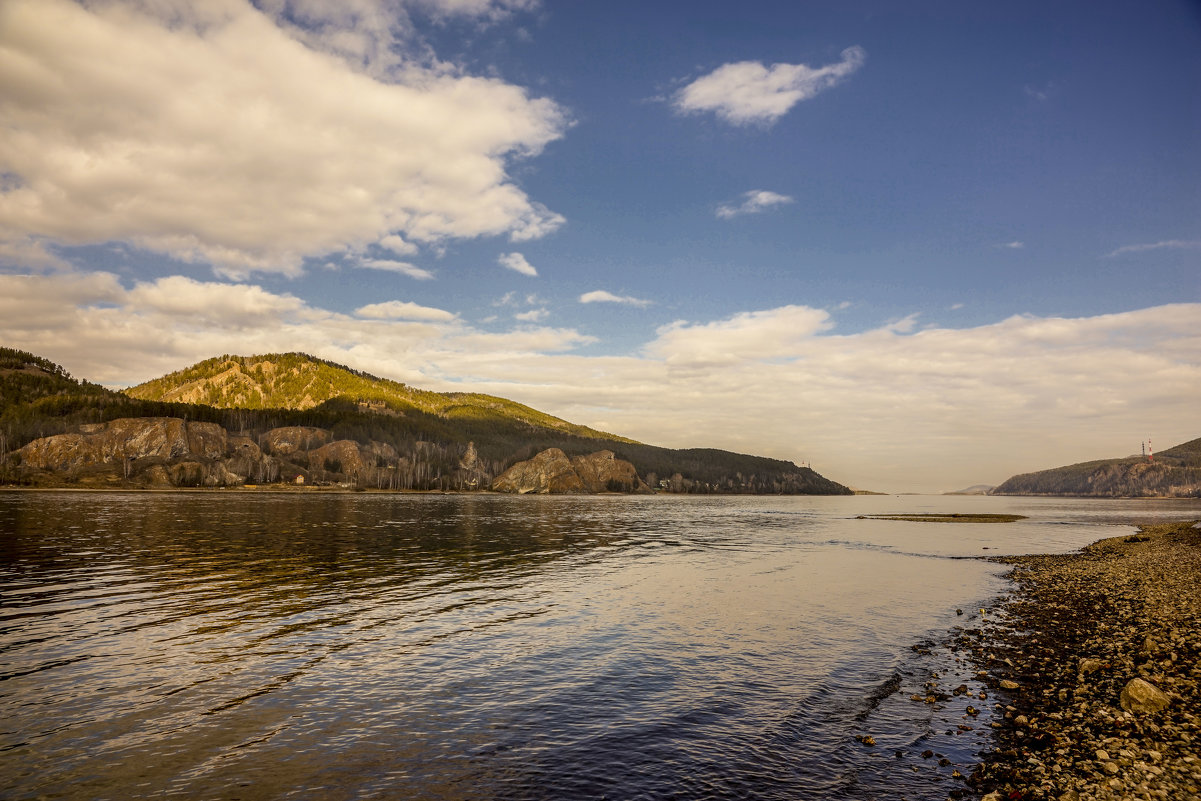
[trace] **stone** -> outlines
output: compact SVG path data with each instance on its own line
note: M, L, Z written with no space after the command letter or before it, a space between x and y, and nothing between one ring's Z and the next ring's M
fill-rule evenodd
M999 685L1001 689L1010 691L1019 689L1019 684L1011 680L1005 679L1006 680L1001 680Z
M1128 682L1121 692L1120 701L1122 708L1129 712L1140 714L1145 714L1158 712L1169 706L1171 698L1154 685L1141 678L1136 678Z
M1079 666L1079 671L1083 676L1100 670L1103 665L1100 660L1089 658L1080 659Z

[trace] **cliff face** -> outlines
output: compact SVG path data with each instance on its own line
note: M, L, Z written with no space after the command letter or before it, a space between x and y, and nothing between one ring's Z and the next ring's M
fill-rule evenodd
M40 438L19 449L14 456L19 470L28 478L51 483L81 483L88 486L121 483L149 486L236 486L250 481L355 480L389 465L393 471L401 461L391 445L373 442L364 445L348 440L333 441L329 430L294 426L269 430L257 440L231 434L215 423L188 422L178 418L123 418L100 424L82 425L79 432Z
M1013 476L992 490L991 495L1053 495L1111 497L1201 497L1201 440L1195 440L1156 454L1154 462L1139 458L1126 458L1084 463Z
M128 480L138 472L148 484L223 486L241 483L245 478L231 473L224 463L224 457L238 455L230 451L230 439L224 428L212 423L187 422L177 418L124 418L105 423L81 426L79 434L64 434L35 440L17 451L21 469L73 475L83 472L108 473Z
M541 452L531 459L514 465L493 482L492 488L497 491L521 494L540 494L593 493L605 491L637 491L647 489L630 462L617 459L611 451L601 451L585 456L568 457L559 448L551 448Z

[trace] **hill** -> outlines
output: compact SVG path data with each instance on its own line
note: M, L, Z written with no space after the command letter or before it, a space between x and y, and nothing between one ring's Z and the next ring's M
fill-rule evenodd
M156 483L224 483L296 480L418 490L484 488L512 466L554 447L570 458L607 451L632 464L649 486L673 492L848 494L848 488L790 462L712 449L666 449L576 425L515 402L481 393L431 393L297 353L248 357L224 355L120 393L70 378L62 368L21 351L11 352L8 369L22 389L4 397L0 413L0 481L42 485L136 483L141 475ZM287 444L299 436L305 444Z
M1155 454L1153 461L1137 456L1094 461L1013 476L993 489L989 495L1043 495L1109 497L1201 497L1201 437Z
M570 423L501 397L472 393L441 393L419 389L301 353L286 353L245 357L228 355L209 359L187 368L124 390L128 396L146 400L200 404L217 408L309 410L334 399L350 400L363 411L384 414L401 414L416 411L448 419L502 419L583 437L630 443L635 441Z

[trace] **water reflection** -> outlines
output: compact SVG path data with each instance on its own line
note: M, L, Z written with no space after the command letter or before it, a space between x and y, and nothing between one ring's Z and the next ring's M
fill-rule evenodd
M1099 537L1093 517L1121 518L1113 506L1036 504L1029 525L969 532L963 527L853 520L918 500L879 498L525 498L462 496L0 493L0 795L7 797L364 798L741 797L828 797L862 791L863 755L850 736L900 670L912 641L950 624L953 610L999 591L998 567L944 556L976 555L985 541L1013 551L1047 543L1066 550ZM980 512L1013 503L1002 499L958 499Z

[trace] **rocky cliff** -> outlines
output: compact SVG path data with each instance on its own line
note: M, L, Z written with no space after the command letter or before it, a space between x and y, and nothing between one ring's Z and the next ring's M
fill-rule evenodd
M568 457L559 448L550 448L539 453L532 459L515 464L493 482L492 487L495 491L523 494L533 493L540 494L591 493L607 491L629 492L646 490L647 486L638 476L633 464L616 458L613 452L605 450L585 456Z
M359 481L382 470L396 471L404 462L390 445L374 442L363 444L348 440L332 440L331 431L319 428L292 426L269 430L257 438L234 435L215 423L189 422L179 418L122 418L105 423L80 426L79 432L36 439L14 453L15 466L30 483L76 483L93 486L120 483L148 486L235 486L250 482Z

